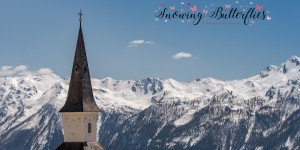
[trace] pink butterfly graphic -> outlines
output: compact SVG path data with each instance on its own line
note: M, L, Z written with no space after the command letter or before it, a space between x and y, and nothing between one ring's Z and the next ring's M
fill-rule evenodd
M229 9L230 7L231 9L231 5L225 5L225 7Z
M207 10L203 10L203 14L207 14L209 12Z
M195 12L197 9L196 5L193 5L195 6L190 8L192 12Z
M256 4L256 9L260 11L263 7L264 6Z
M269 16L267 16L267 18L266 18L269 22L272 18Z
M175 6L173 6L169 8L172 10L175 10Z

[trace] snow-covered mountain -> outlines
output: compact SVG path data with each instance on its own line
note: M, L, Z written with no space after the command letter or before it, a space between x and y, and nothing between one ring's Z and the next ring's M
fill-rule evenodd
M96 102L102 111L99 115L98 123L99 131L99 141L107 150L162 149L262 149L300 149L300 57L294 56L279 66L270 66L255 76L243 80L223 81L211 78L197 79L190 82L181 82L171 79L162 80L155 78L149 78L141 80L115 80L109 77L101 80L92 79L93 90ZM54 149L63 142L62 123L62 117L58 112L65 102L67 94L69 79L63 79L49 71L48 73L28 73L10 77L0 77L0 149L27 149Z

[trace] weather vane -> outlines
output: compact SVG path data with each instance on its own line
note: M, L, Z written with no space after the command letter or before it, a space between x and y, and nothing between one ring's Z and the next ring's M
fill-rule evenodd
M79 21L80 19L80 24L82 21L82 16L83 14L81 10L80 11L79 13L78 13L80 17Z

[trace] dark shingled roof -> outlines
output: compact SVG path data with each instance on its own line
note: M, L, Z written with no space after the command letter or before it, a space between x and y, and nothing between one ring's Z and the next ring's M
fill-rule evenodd
M60 112L100 112L100 110L96 104L94 98L91 83L88 64L86 53L83 36L81 25L80 21L80 26L75 54L73 65L72 72L69 89L67 99L65 105L61 108Z
M104 149L99 143L95 142L65 142L61 144L56 150L84 150L85 147L89 147L90 149L91 150L104 150Z
M84 146L87 146L87 143L85 142L65 142L61 144L56 150L84 150Z

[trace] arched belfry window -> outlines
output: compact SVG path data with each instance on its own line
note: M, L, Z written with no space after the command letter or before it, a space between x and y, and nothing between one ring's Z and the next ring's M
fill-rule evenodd
M88 133L91 133L91 123L88 123Z
M78 66L77 64L75 67L75 71L77 72L79 67Z

